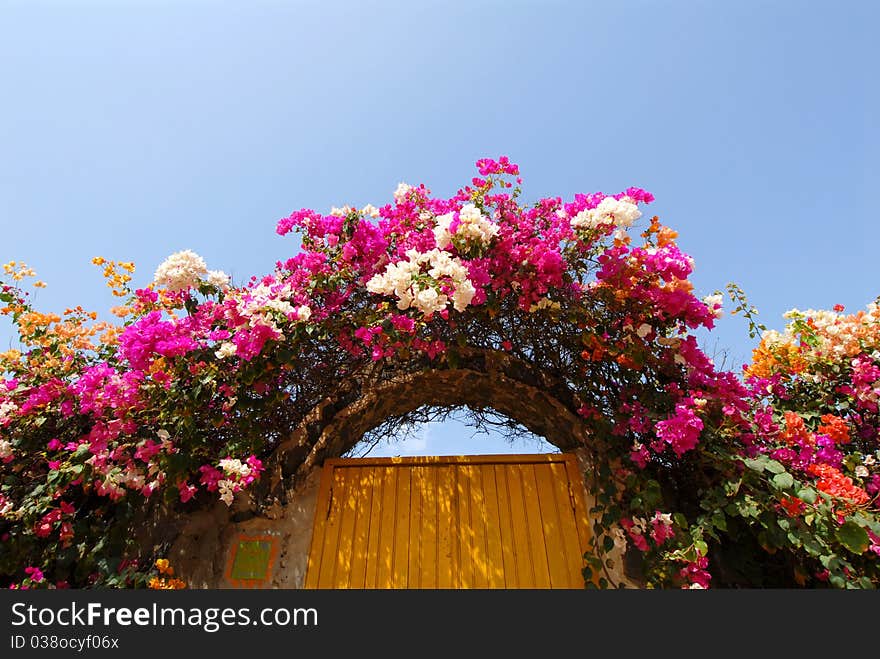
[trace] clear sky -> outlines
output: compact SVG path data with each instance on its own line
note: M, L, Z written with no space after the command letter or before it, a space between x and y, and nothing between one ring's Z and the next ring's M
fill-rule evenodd
M0 260L26 260L50 286L36 296L39 307L56 311L77 304L103 312L115 303L90 260L93 255L137 262L136 284L144 285L169 253L190 248L240 283L250 275L270 272L276 259L290 257L297 243L274 234L275 221L295 209L387 203L398 182L426 183L436 194L450 195L471 177L476 158L505 154L522 166L526 199L639 186L656 194L653 212L680 233L680 245L696 259L695 285L702 296L734 280L745 289L767 326L780 327L785 309L842 305L856 311L880 294L878 256L880 229L874 215L880 180L880 48L876 33L880 3L783 1L618 1L300 2L0 0ZM472 436L458 424L427 426L420 440L388 453L468 453L534 449ZM725 318L704 344L709 354L724 351L735 368L747 360L752 344L740 319ZM13 346L10 327L1 327L0 348Z

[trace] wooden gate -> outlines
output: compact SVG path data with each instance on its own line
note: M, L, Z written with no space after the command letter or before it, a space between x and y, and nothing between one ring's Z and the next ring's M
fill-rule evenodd
M582 478L575 456L568 454L488 456L334 459L324 462L305 584L306 588L583 588L582 569L589 536Z

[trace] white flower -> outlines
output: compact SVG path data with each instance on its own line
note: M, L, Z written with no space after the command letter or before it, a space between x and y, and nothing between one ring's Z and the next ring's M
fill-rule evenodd
M542 297L538 302L531 305L529 309L530 314L540 310L549 308L552 312L553 311L559 310L561 307L559 303L551 300L546 297Z
M170 435L168 431L163 429L159 429L156 434L158 438L164 442L164 441L168 441L170 439Z
M445 308L448 301L446 296L437 292L434 288L430 286L420 290L416 293L413 304L426 315L441 311Z
M571 226L576 229L581 228L592 229L608 223L618 227L629 227L642 215L635 204L625 198L617 200L612 197L606 197L597 207L579 212L571 221Z
M433 231L435 238L436 246L440 249L444 249L450 245L452 241L452 236L450 230L450 225L454 217L454 213L447 213L436 218L436 225Z
M705 589L703 586L698 583L694 582L696 583L693 583L687 588L692 589Z
M250 472L250 466L234 458L227 458L219 461L219 465L226 475L230 475L247 476Z
M345 217L354 209L350 206L346 205L340 208L334 207L333 206L330 212L330 216L341 217Z
M296 313L298 320L305 321L309 320L311 316L311 309L305 305L301 305L296 309Z
M452 243L453 236L457 237L469 245L474 244L487 247L499 232L499 227L484 216L474 204L466 204L459 212L459 220L454 233L449 230L455 213L448 213L437 217L434 231L435 241L439 249L444 249Z
M453 305L456 311L463 312L465 309L471 302L476 292L476 290L469 279L464 279L457 287L453 295Z
M855 475L861 478L865 478L869 475L869 471L866 466L862 465L858 465L855 470Z
M7 421L18 408L18 407L14 402L10 401L5 401L0 404L0 423Z
M772 347L788 343L791 338L791 335L784 335L775 330L764 330L761 335L761 339L767 347Z
M379 217L379 211L376 207L371 204L366 204L360 211L361 214L373 218Z
M369 292L376 294L397 297L397 309L404 310L414 306L427 315L445 309L450 297L438 290L442 284L452 288L452 296L456 310L463 311L471 301L476 291L468 278L468 270L461 261L447 252L435 249L422 253L412 249L406 252L407 260L387 265L383 273L375 275L367 282L366 287ZM426 274L437 286L425 280Z
M722 306L723 302L723 296L720 294L706 295L702 300L712 314L716 319L721 318L723 314Z
M399 202L403 201L407 193L412 189L411 186L404 182L400 182L397 187L393 194L395 201Z
M219 497L228 507L232 504L235 490L235 484L229 480L224 479L217 482Z
M154 277L154 282L172 292L185 290L198 285L201 279L207 272L206 262L197 254L189 249L172 254L157 268Z
M626 546L627 542L626 534L622 527L613 527L609 532L614 542L615 547L619 550L624 550Z
M12 445L9 441L4 439L0 439L0 460L6 459L13 456L13 450Z
M636 331L637 336L643 339L649 335L653 330L652 326L646 323L642 323Z
M213 270L207 272L206 282L211 285L223 290L229 287L230 281L230 276L221 271Z
M215 354L218 359L224 359L232 356L236 354L237 348L236 344L227 341L222 343L217 351L215 351Z
M863 459L864 464L869 466L874 465L876 461L873 455L868 455Z

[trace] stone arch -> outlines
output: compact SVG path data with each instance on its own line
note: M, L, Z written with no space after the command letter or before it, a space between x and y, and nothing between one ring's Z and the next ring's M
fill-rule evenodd
M417 368L388 372L380 363L356 377L347 377L341 390L314 407L267 461L268 478L260 491L238 495L231 509L218 503L213 509L196 512L177 537L171 555L193 585L203 587L229 587L228 573L233 549L241 538L264 537L278 549L278 563L271 568L267 580L254 587L302 588L312 529L319 478L325 459L339 457L356 444L365 434L389 418L404 415L424 406L489 408L517 422L565 452L574 453L587 476L602 453L602 439L595 436L577 412L581 403L564 381L544 369L505 353L492 350L471 350L464 354L456 368ZM616 582L633 584L618 567L613 571ZM618 566L622 565L622 554L617 547L610 553ZM591 493L585 492L588 508L596 501Z
M563 381L529 363L505 353L492 350L469 350L462 358L460 367L449 369L428 368L389 373L378 367L346 382L348 392L326 399L315 406L285 441L278 446L268 461L270 477L269 491L285 500L285 491L297 485L327 458L340 456L356 444L368 432L389 418L404 415L425 406L489 408L517 422L563 451L570 451L584 446L590 434L589 427L576 412L580 403Z

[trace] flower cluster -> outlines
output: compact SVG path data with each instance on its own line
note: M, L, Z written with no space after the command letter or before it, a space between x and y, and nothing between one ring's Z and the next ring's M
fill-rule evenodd
M209 271L203 258L191 250L184 250L173 254L160 264L155 272L154 279L155 284L171 293L189 290L200 285L203 281L213 287L219 289L226 289L230 284L230 277L223 272L214 270Z
M369 292L381 295L397 297L396 307L403 312L413 306L426 316L444 311L451 300L456 311L463 312L473 299L476 291L468 276L468 270L457 257L451 256L448 252L435 249L422 253L413 249L406 252L407 260L389 264L383 273L376 275L368 281L366 287Z
M619 199L612 197L605 197L596 207L584 209L571 219L571 226L576 229L597 229L604 226L613 226L623 228L631 227L641 214L633 200L627 197Z
M483 252L499 234L499 226L486 218L473 204L467 204L457 213L450 212L437 217L434 232L436 244L439 249L445 249L453 244L460 253L467 253L475 249L479 252Z

